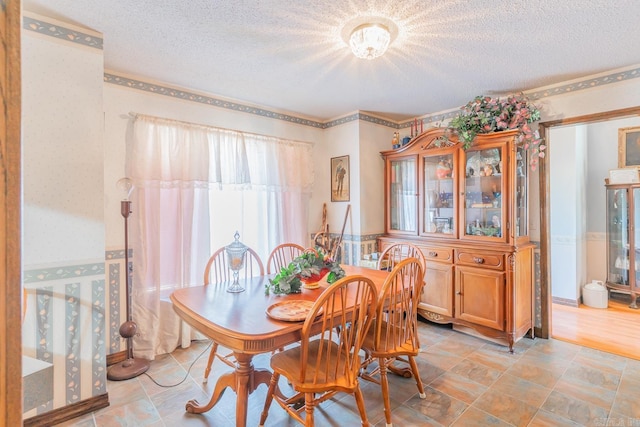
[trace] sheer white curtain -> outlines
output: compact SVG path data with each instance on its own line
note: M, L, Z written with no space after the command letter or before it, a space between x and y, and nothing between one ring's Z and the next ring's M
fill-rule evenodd
M311 144L280 139L141 115L136 115L133 125L133 137L127 161L127 170L135 185L132 195L131 244L133 251L134 273L132 285L132 315L138 326L139 335L135 338L134 349L136 356L153 359L155 355L173 351L178 344L188 344L188 333L166 301L174 289L201 284L205 265L212 251L232 241L235 230L240 232L242 241L265 256L270 248L283 241L305 242L307 234L307 209L313 177Z

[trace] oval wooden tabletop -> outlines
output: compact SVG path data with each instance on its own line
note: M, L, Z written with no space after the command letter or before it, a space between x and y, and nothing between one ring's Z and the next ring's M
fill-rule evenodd
M303 289L301 294L281 295L265 294L265 286L270 276L262 276L248 279L241 284L245 287L245 292L231 293L226 291L227 284L212 284L185 288L174 291L171 297L175 310L181 318L203 334L214 339L220 344L233 350L259 353L276 349L284 344L296 341L296 335L302 327L302 322L291 322L276 320L269 317L266 312L269 306L287 300L304 300L315 301L328 285L323 279L320 288L312 290ZM362 275L372 280L379 290L388 274L388 272L353 266L343 266L347 275Z

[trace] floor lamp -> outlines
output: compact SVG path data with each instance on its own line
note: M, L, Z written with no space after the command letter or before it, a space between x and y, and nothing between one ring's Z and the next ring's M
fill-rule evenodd
M127 193L127 197L121 201L121 214L124 219L125 276L126 284L126 321L120 326L119 333L126 341L127 359L123 361L113 365L108 369L107 376L108 380L118 381L130 379L138 376L148 370L150 363L147 359L133 358L132 338L137 332L137 324L132 320L131 305L131 287L129 269L128 230L128 219L131 213L131 203L129 196L133 188L132 181L128 178L122 178L117 183L117 187Z

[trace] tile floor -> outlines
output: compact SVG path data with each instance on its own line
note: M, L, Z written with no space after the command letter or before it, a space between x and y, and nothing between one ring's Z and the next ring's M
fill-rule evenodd
M422 350L417 360L428 398L419 399L414 380L390 376L394 426L418 426L640 426L640 361L626 358L551 339L524 339L515 345L515 354L509 354L505 347L453 331L449 327L420 322L420 331ZM208 347L208 342L195 342L189 349L180 349L156 359L148 372L156 381L166 384L176 383L186 377L185 381L171 389L155 385L147 375L123 382L109 382L108 389L111 406L68 422L61 425L82 427L97 426L235 426L234 393L228 390L212 411L202 415L185 414L184 405L192 397L206 403L218 375L229 369L217 360L208 384L202 384L201 379L208 352L197 358ZM316 411L316 423L319 427L360 425L354 400L350 395L341 394L323 404ZM384 427L383 407L379 386L364 381L362 385L369 420L375 427ZM248 426L257 426L267 387L261 385L249 398ZM266 426L296 426L274 402ZM254 359L256 366L268 366L269 355L260 355ZM185 375L192 364L190 375Z

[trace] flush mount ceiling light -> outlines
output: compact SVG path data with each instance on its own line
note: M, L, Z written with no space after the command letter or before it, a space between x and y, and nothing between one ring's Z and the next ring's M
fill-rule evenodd
M359 17L350 21L343 27L342 34L343 40L350 46L353 53L358 58L371 60L383 55L397 34L397 27L393 22L388 19L379 17Z
M359 58L371 60L383 55L386 51L390 43L391 35L387 27L381 24L362 24L353 30L349 40L349 44L355 56Z

